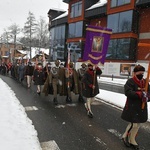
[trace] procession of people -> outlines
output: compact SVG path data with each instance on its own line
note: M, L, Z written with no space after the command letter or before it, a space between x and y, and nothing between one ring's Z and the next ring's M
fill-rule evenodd
M51 95L53 96L53 100L54 105L59 105L58 96L66 96L66 103L72 103L72 93L78 96L77 101L83 103L86 109L88 118L93 118L92 105L96 95L99 93L99 89L98 85L97 76L101 76L102 70L98 66L93 64L89 61L87 64L83 61L80 68L76 70L73 62L69 62L69 64L65 64L59 60L55 60L54 64L52 66L52 62L46 62L44 56L42 61L38 61L33 65L30 61L26 64L22 61L16 64L11 66L10 73L11 77L18 81L18 82L22 83L26 77L26 84L27 88L31 88L32 81L36 87L36 91L37 95L41 95L42 92L46 96ZM122 112L121 118L129 123L128 124L122 136L122 140L126 147L130 147L134 149L139 149L139 145L136 141L136 137L141 124L147 121L148 117L147 102L150 102L150 89L149 80L146 81L143 77L145 71L144 67L140 65L136 65L133 71L133 77L129 78L124 86L125 96L126 94L127 99L126 103ZM145 87L147 83L147 89Z

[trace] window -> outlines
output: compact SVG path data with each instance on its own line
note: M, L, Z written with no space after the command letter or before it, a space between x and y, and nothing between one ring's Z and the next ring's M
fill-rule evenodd
M68 36L69 38L82 37L83 29L83 22L82 21L78 22L69 24L69 35Z
M132 30L132 25L133 11L131 10L129 11L127 11L119 13L113 14L108 16L108 24L107 26L113 30L113 33L127 32L131 32Z
M120 6L131 3L131 0L111 0L111 7L115 7Z
M71 5L71 9L70 18L74 18L80 16L81 16L82 12L82 1L75 3Z
M130 38L125 38L121 39L114 39L110 40L108 50L106 57L106 59L124 60L133 60L135 59L136 43L136 39Z
M64 55L65 51L64 53L65 45L65 32L66 28L65 30L65 25L60 25L62 26L57 26L53 28L52 27L50 32L51 34L50 39L51 55L52 58L50 59L55 60L57 59L64 60Z
M126 12L120 13L119 20L119 26L118 24L119 28L119 32L126 32L131 31L132 21L132 11L128 11Z
M81 59L81 54L82 44L79 40L79 42L72 42L68 43L68 48L70 48L71 56L71 61L73 62L77 62L80 57Z

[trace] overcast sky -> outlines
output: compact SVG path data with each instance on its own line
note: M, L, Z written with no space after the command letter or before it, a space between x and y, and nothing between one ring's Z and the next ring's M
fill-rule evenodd
M36 20L38 20L40 16L44 17L47 21L48 23L48 19L47 14L49 10L49 9L54 8L60 8L66 10L68 9L68 5L65 3L63 3L63 0L0 0L0 35L4 32L4 28L5 29L15 23L15 24L19 25L19 27L23 28L24 25L27 20L28 15L29 11L33 13L35 16Z

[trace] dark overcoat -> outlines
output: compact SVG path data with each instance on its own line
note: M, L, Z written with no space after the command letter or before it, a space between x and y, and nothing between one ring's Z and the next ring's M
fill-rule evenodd
M44 85L45 79L45 72L42 70L35 69L33 75L34 84L37 85Z
M102 71L98 69L98 71L97 69L94 76L94 70L92 71L87 70L84 75L82 79L83 89L83 95L84 97L89 98L96 96L98 93L99 95L99 88L97 79L97 75L101 75L102 73ZM93 91L92 86L95 85L95 89Z
M136 81L135 77L128 79L125 85L124 86L124 90L125 94L127 97L126 103L123 110L121 117L123 120L133 123L143 123L147 121L148 117L147 107L147 103L145 103L145 106L143 110L142 108L142 96L140 99L140 96L136 93L140 90L139 89L146 87L145 86L145 80L143 80L144 83L142 84L139 83L141 82ZM149 89L150 91L150 86Z
M25 75L32 76L34 71L34 67L32 66L27 65L25 68Z

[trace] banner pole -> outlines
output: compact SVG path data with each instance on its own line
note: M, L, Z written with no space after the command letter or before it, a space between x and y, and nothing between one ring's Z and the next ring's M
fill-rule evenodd
M145 91L147 94L148 90L149 81L150 73L150 60L149 63L147 72L147 76L145 86ZM142 102L142 108L143 110L145 106L145 102ZM150 52L149 54L145 57L150 57Z
M93 80L93 84L95 87L95 82L96 72L96 68L94 68L94 73ZM93 89L93 93L94 95L94 90L96 89Z

